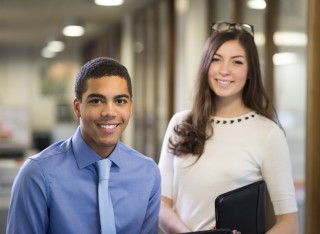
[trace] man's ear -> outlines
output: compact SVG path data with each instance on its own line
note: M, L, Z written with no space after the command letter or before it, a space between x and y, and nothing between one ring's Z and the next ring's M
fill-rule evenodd
M130 115L131 117L134 109L133 107L134 103L132 99L131 100L131 106Z
M74 98L73 103L73 109L75 114L77 118L80 118L81 117L80 106L81 103L80 102L77 98Z

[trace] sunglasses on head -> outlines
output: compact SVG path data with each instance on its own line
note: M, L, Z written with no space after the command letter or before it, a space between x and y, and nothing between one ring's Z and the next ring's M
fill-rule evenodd
M239 30L244 30L250 34L250 35L254 36L254 28L252 25L244 23L234 23L218 21L219 22L212 23L211 26L211 32L214 31L218 32L234 30L234 29Z

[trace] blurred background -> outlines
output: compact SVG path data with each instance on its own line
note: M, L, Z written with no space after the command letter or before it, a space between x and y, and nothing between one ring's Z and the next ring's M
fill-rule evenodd
M122 140L127 144L158 161L162 140L167 124L173 113L190 107L193 93L193 87L204 43L210 32L210 23L217 21L245 22L254 25L255 39L259 52L265 85L274 102L285 130L291 153L300 220L300 233L304 233L305 213L305 183L307 88L308 0L123 0L121 5L107 6L93 0L58 0L52 1L30 0L26 1L14 0L0 0L0 207L0 233L5 233L6 217L12 183L15 176L25 158L41 150L53 142L67 138L73 134L78 124L72 111L73 86L77 72L83 64L94 57L103 56L113 57L125 65L128 69L133 81L135 108L131 120ZM65 26L71 26L78 31L68 31Z

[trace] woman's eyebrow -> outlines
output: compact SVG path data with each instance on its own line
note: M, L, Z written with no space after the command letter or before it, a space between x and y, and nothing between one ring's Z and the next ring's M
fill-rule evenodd
M233 55L235 56L231 56L231 58L245 58L245 56L243 55ZM215 53L214 56L215 56L224 57L218 53Z
M236 55L234 56L230 57L232 58L245 58L245 56L243 55Z

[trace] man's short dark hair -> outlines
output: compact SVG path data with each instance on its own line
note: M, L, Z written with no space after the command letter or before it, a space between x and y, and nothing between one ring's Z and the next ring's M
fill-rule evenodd
M83 93L87 90L87 79L95 79L100 78L106 76L118 76L126 80L130 97L132 98L132 86L131 79L127 70L126 67L121 64L117 61L111 58L107 57L100 57L92 60L83 65L80 70L76 78L75 87L75 95L77 99L81 101Z

